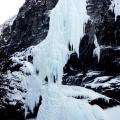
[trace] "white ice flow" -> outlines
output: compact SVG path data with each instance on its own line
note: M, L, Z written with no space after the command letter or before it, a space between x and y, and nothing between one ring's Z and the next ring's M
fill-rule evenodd
M40 106L36 120L107 120L105 117L101 108L97 106L92 106L88 104L88 103L81 100L77 100L74 98L70 97L70 98L61 92L63 88L61 88L61 84L63 72L63 68L67 61L69 57L69 51L68 47L69 43L74 46L73 47L73 51L76 51L78 54L80 40L84 35L84 26L85 22L89 19L86 12L86 0L59 0L55 8L51 11L50 18L50 28L47 36L45 40L38 45L34 47L31 51L34 59L33 60L33 66L29 65L28 65L30 69L32 76L33 77L30 76L28 81L28 92L26 98L26 105L29 106L30 110L33 110L35 105L39 101L39 97L41 94L43 99L42 101L42 105ZM43 85L45 84L44 80L47 76L48 78L48 85ZM36 71L39 71L39 74L36 74ZM55 85L53 81L57 81Z

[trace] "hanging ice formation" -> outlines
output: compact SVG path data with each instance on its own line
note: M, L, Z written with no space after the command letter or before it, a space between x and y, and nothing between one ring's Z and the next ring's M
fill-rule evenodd
M99 63L100 59L100 47L98 42L97 39L96 34L94 37L94 42L95 48L93 52L93 55L96 55Z
M120 0L114 0L115 8L114 7L115 14L115 18L116 20L118 15L119 17L120 13Z

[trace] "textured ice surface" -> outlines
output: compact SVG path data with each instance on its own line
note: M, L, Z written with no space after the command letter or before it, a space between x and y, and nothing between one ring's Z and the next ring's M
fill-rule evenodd
M95 37L94 43L96 48L94 49L93 54L93 55L97 55L98 61L99 63L100 59L100 47L97 40L97 37L95 35L94 39Z

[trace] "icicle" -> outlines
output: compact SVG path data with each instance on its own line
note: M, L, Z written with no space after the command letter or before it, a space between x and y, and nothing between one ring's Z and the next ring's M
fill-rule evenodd
M96 48L94 49L93 54L93 55L97 55L98 61L99 63L100 59L100 47L98 43L96 35L94 37L94 44Z
M118 18L116 17L120 15L120 0L114 0L115 6L114 10L115 12L115 20Z

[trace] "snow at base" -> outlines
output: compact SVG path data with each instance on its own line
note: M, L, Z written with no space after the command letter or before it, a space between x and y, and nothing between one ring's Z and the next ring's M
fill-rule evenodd
M120 106L115 107L104 110L103 110L98 106L96 105L92 106L88 104L87 99L88 98L90 100L98 98L103 98L107 100L108 98L103 95L100 94L88 89L82 87L72 86L63 86L65 85L58 86L55 84L50 84L50 86L44 85L43 88L43 97L44 97L43 101L44 101L42 105L40 106L38 115L36 119L29 119L32 120L70 120L119 120L120 116L119 114L120 110ZM76 96L84 96L84 98L82 99L77 99L73 98Z
M116 107L110 108L106 110L105 111L105 115L106 113L108 117L109 119L110 120L120 120L120 106L118 106Z
M74 93L78 92L79 90L79 89L74 90L74 87L72 88L64 86L65 87L59 87L55 84L50 84L50 86L46 88L46 92L44 92L43 98L43 103L39 109L39 112L36 120L108 120L104 113L104 111L99 107L97 105L93 106L89 105L86 101L80 100L78 100L72 97L68 97L63 93L65 93L69 90L70 93L74 91Z

